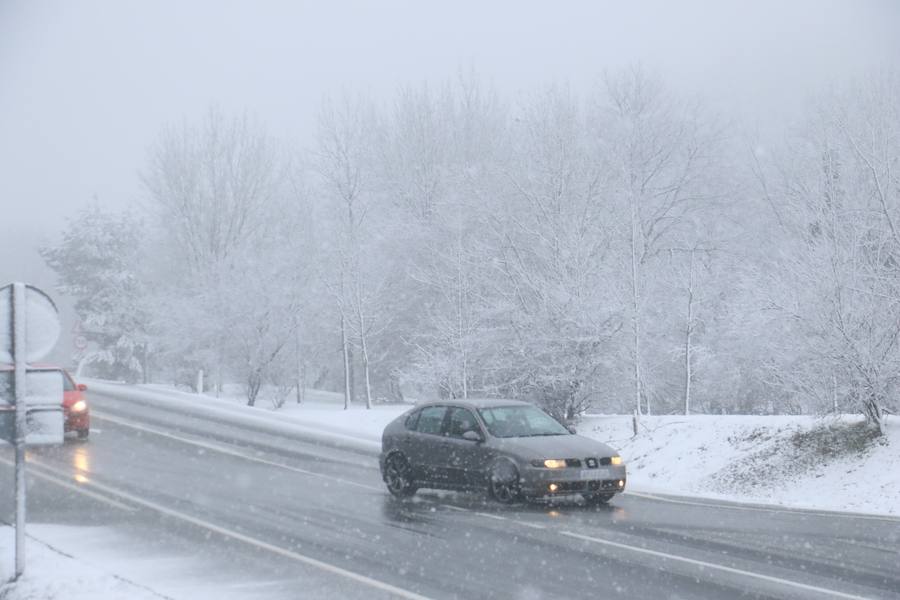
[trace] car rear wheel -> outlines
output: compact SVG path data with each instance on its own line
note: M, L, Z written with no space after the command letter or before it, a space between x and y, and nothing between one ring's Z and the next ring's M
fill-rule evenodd
M88 438L89 436L89 430L87 429L80 429L82 430L77 430L77 435L78 439L84 440Z
M491 470L489 482L489 492L490 496L500 503L507 504L513 503L520 499L521 495L521 488L518 469L511 463L505 460L495 464Z
M584 494L583 496L586 501L589 505L605 505L613 498L613 494Z
M405 456L399 453L395 453L388 457L385 464L385 482L390 493L396 497L408 497L414 495L417 489L411 477L411 470L408 461Z

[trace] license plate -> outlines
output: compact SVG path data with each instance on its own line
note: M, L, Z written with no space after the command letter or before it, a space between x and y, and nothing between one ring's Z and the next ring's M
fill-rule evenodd
M609 474L608 469L604 468L598 468L594 469L585 469L581 470L580 475L580 480L598 480L609 479Z

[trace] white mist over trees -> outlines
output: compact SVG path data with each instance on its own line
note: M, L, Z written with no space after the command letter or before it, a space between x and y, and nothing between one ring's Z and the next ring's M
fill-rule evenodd
M590 406L609 412L753 412L861 411L877 426L885 409L896 410L900 359L900 93L897 76L887 74L817 100L802 128L748 153L739 127L708 113L700 103L678 97L647 72L636 68L608 76L588 95L551 85L510 102L470 74L437 88L406 86L385 106L350 93L323 101L313 147L293 154L252 118L211 111L203 122L164 128L142 172L148 194L140 221L90 208L77 218L60 244L43 252L76 307L107 371L120 377L191 383L202 368L215 388L227 381L243 382L251 405L265 383L279 389L279 402L309 386L345 391L346 403L432 397L505 396L537 401L560 419L574 419Z

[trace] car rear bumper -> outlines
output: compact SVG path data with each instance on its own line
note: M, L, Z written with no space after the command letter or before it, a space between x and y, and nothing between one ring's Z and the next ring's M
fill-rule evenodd
M627 482L625 465L617 466L603 466L592 469L570 468L556 469L527 468L520 473L520 481L523 494L534 497L573 494L593 493L612 494L624 491Z

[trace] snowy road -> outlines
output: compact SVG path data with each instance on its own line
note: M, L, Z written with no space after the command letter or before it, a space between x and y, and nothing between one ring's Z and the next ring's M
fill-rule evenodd
M695 503L631 494L616 498L610 507L587 508L574 503L503 508L474 495L420 493L412 502L398 502L385 492L373 457L258 432L250 434L226 426L92 394L96 432L90 441L31 452L30 521L37 523L106 525L136 542L121 552L186 557L195 588L160 585L169 597L203 597L201 587L209 597L234 598L390 598L900 598L900 521L785 510L756 509L703 501ZM0 477L9 482L10 449L0 448ZM10 494L2 493L2 516L10 514Z

